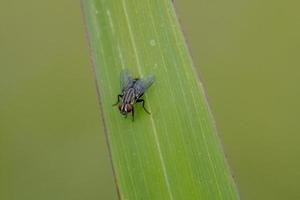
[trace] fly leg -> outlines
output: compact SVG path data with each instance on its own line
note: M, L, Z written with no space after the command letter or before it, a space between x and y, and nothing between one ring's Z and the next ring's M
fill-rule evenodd
M139 99L136 101L137 103L142 102L143 109L144 109L146 113L151 114L145 107L145 101L143 99Z
M119 94L117 98L118 98L116 103L112 105L115 106L120 102L120 98L124 97L122 96L124 95Z

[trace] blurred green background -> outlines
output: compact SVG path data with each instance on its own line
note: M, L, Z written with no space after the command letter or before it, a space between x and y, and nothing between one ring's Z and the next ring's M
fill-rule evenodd
M26 0L28 1L0 1L0 8L0 200L77 200L117 199L108 154L97 104L95 85L89 61L79 1L69 0L49 1ZM295 1L209 1L199 0L182 1L176 0L176 7L197 67L200 67L201 74L218 127L225 151L243 200L265 200L300 199L299 185L300 173L299 155L300 151L300 125L298 121L300 113L300 94L299 87L300 73L298 56L300 51L299 3Z

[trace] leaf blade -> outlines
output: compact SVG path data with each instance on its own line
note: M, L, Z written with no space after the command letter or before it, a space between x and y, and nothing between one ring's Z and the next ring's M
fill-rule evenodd
M238 199L238 196L217 137L213 121L205 97L204 93L178 24L174 10L169 0L163 1L107 1L103 0L97 1L89 0L84 2L84 8L96 70L96 77L101 96L102 111L107 129L107 135L111 148L112 157L122 199ZM111 105L119 91L118 87L119 83L118 76L121 68L128 68L139 77L152 73L156 75L156 81L145 95L146 105L152 115L145 114L140 107L136 106L136 119L134 123L129 120L124 120L117 110L112 110Z

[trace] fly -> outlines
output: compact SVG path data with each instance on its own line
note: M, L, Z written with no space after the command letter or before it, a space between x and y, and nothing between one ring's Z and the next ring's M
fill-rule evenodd
M117 104L121 114L127 117L127 114L131 112L132 114L132 120L134 120L134 104L137 103L142 103L143 109L144 109L146 113L150 114L150 113L145 107L145 100L141 98L146 90L151 86L155 79L155 75L148 75L144 77L140 78L135 78L133 79L131 75L127 69L122 69L121 73L120 74L120 82L121 94L118 94L117 99L118 97L117 103L114 104L114 106Z

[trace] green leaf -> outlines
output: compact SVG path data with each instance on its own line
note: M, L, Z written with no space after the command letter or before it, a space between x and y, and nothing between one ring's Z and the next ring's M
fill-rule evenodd
M83 6L95 75L99 92L99 100L112 160L115 177L120 199L149 199L153 200L162 199L193 199L216 200L226 199L231 200L239 199L235 186L225 160L218 138L214 124L197 71L193 64L176 16L171 0L83 0ZM119 85L120 79L119 75L122 68L128 68L135 77L141 77L148 74L155 74L156 80L152 86L146 91L144 98L146 102L145 106L152 114L145 113L141 105L135 105L135 119L133 123L130 117L124 118L112 104L116 102L120 90Z

